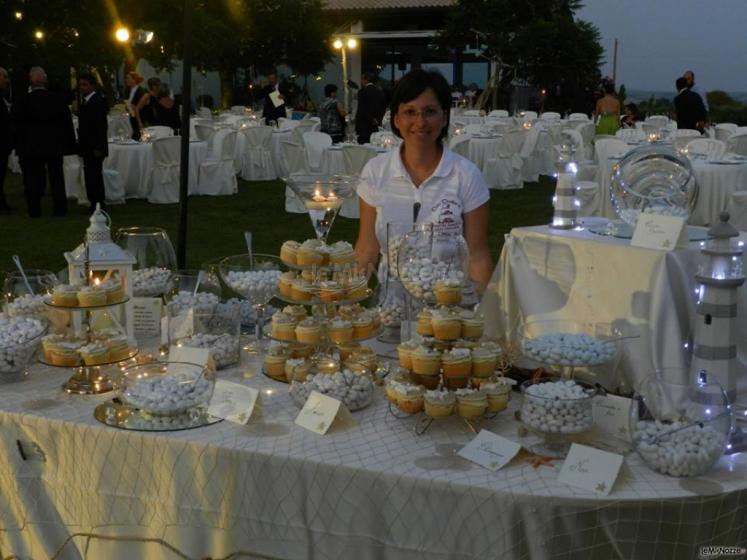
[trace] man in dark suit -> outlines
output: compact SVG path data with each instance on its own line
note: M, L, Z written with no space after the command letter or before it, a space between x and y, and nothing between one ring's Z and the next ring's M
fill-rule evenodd
M108 105L103 95L96 90L96 80L91 74L83 73L78 76L78 87L82 100L78 116L78 153L83 160L85 185L87 197L90 203L90 212L94 211L98 202L105 209L105 191L103 177L103 162L108 154L107 121Z
M64 216L68 213L63 172L63 155L75 154L75 139L71 114L63 98L47 90L45 86L47 80L45 71L39 67L33 67L29 72L30 84L29 93L15 103L12 112L14 127L14 145L19 158L23 174L24 186L29 216L36 218L41 216L41 200L45 190L47 174L51 186L53 202L53 211L55 216Z
M697 129L702 133L705 127L706 111L701 96L689 89L687 81L683 76L676 80L676 86L678 93L674 100L675 110L678 129Z
M357 109L355 117L355 127L359 144L369 143L371 134L377 131L386 110L386 103L384 93L370 81L370 76L364 73L361 77L361 88L358 93L358 100Z
M285 118L286 114L284 103L277 107L274 104L270 96L274 91L282 94L279 87L276 73L271 71L268 75L268 79L269 83L262 88L262 93L264 97L263 117L266 125L270 125L270 121L277 123L278 119L282 117Z
M12 137L10 111L2 93L7 87L9 83L9 75L5 68L0 67L0 212L6 212L10 211L4 192L4 183L7 170L9 153L12 151Z

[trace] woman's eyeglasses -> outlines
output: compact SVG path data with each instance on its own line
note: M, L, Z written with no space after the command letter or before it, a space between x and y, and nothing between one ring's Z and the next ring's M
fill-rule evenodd
M428 107L419 111L412 108L408 108L401 111L400 112L401 115L408 120L414 120L421 116L426 120L433 120L439 117L443 112L441 108Z

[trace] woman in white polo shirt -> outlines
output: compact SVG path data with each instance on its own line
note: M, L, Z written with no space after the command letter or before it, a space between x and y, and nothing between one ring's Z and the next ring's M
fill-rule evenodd
M360 201L359 234L355 249L358 266L363 270L373 270L386 241L386 223L407 221L432 222L438 231L454 231L462 233L470 250L470 275L479 293L483 292L492 272L492 264L487 241L488 208L489 192L480 172L474 164L449 150L443 143L448 131L451 92L447 82L439 72L416 69L404 76L394 90L390 107L392 118L392 130L404 140L399 149L379 156L369 161L363 170L358 190Z

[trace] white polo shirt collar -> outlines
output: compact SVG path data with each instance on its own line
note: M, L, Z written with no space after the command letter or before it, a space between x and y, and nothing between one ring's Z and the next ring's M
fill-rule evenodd
M430 177L423 182L424 184L430 179L434 177L442 178L446 177L451 173L454 163L454 154L445 146L443 146L442 156L436 168ZM396 152L392 159L392 176L395 178L405 179L412 182L411 178L401 158L401 151L404 147L404 143Z

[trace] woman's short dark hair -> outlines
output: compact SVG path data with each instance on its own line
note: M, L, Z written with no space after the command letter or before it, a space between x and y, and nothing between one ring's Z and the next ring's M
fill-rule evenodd
M326 84L324 90L325 97L330 97L332 93L336 92L338 91L338 87L334 84Z
M156 77L152 77L147 80L148 89L150 90L158 87L161 83L161 82L160 78Z
M390 106L392 131L401 138L401 134L394 122L394 117L397 113L400 104L410 102L422 94L425 90L430 88L434 93L444 113L446 125L442 130L438 138L439 144L448 134L449 117L451 104L451 89L446 80L439 72L432 70L415 69L404 76L399 82L393 91Z
M171 96L171 91L168 85L167 84L159 83L157 87L158 87L156 94L156 99L160 99Z
M607 94L614 94L615 92L615 88L614 83L610 82L604 82L602 88L603 86L603 91Z

